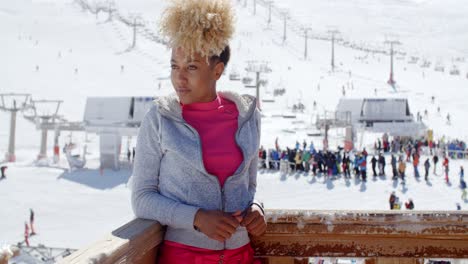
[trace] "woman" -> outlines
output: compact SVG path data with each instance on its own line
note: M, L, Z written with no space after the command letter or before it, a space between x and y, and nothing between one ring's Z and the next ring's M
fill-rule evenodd
M227 43L233 32L233 15L229 0L177 0L165 11L162 23L162 33L168 37L172 49L171 66L171 80L176 94L156 99L155 104L145 117L139 130L132 182L132 206L137 217L156 220L167 227L165 239L160 251L159 263L253 263L253 254L248 235L258 236L265 232L266 226L263 209L260 203L254 201L260 136L260 116L254 97L230 92L218 92L216 85L230 58L230 49Z

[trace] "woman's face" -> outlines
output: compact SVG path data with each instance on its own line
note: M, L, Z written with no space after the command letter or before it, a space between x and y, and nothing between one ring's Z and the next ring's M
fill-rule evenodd
M216 82L220 77L224 69L224 64L215 60L208 64L206 58L196 54L192 58L180 48L172 48L171 67L171 80L174 88L182 104L189 104L199 102L208 102L213 101L216 97Z

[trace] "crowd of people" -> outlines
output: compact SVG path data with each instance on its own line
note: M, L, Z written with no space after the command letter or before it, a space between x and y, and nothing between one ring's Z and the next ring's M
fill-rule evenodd
M424 180L428 182L432 166L432 174L438 175L438 168L442 168L446 184L450 184L450 161L446 149L455 147L465 150L467 145L462 141L457 140L445 143L443 139L436 142L423 139L418 140L409 138L395 138L390 141L387 136L375 142L373 154L368 153L365 147L359 151L347 151L340 147L336 150L317 150L312 141L308 144L305 140L301 145L297 140L294 147L279 148L278 137L275 141L275 147L267 150L262 145L258 154L261 168L280 171L284 173L297 172L310 173L314 176L321 175L331 178L335 178L339 175L346 179L354 177L365 182L369 176L375 177L386 176L386 167L388 163L391 168L391 175L393 180L400 180L403 184L410 173L408 167L412 168L412 173L417 180L421 177L420 166L424 168ZM461 200L467 200L467 185L464 178L464 168L460 165L459 172L459 185L462 192ZM425 160L421 160L424 146L427 153ZM372 171L368 174L368 160Z

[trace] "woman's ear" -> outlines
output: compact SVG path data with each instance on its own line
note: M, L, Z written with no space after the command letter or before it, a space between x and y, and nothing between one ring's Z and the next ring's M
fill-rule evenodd
M219 62L215 65L214 70L214 72L216 80L220 80L219 79L221 76L223 72L225 67L224 64L225 63Z

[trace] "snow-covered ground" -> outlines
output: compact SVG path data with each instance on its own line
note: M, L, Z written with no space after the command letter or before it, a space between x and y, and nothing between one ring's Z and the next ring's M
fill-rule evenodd
M260 97L272 98L273 89L285 87L285 96L275 98L275 103L263 103L262 145L273 148L275 138L279 136L281 147L293 146L296 141L311 140L305 133L311 129L313 117L326 110L333 111L342 95L342 87L346 86L346 97L408 97L412 113L428 111L429 115L422 120L434 131L434 136L467 140L466 125L468 87L468 52L467 48L468 8L461 0L406 1L390 0L376 2L372 0L294 1L280 0L277 4L290 10L291 19L286 42L282 42L283 22L275 15L270 26L266 24L267 10L259 4L256 17L252 15L252 6L243 7L242 1L234 1L237 12L237 31L232 44L233 58L218 87L254 95L256 90L242 87L241 82L229 81L228 74L236 70L244 77L248 60L268 61L273 71L263 76L268 82ZM163 46L150 41L139 34L136 49L127 51L132 41L132 31L117 20L106 22L108 14L100 13L97 17L83 10L73 1L19 0L0 2L0 30L2 37L0 44L0 93L31 93L34 99L48 99L65 100L59 113L71 121L82 120L87 96L151 96L171 93L172 88L169 79L169 51ZM18 114L16 150L18 163L8 164L7 179L0 181L0 244L21 242L25 220L29 220L29 208L33 208L36 214L35 226L39 235L31 239L32 245L43 244L48 246L80 248L132 219L127 182L132 170L126 167L119 172L105 170L102 176L98 169L98 136L90 135L86 143L84 133L61 133L60 146L71 140L81 146L88 144L88 169L69 173L65 161L49 167L37 167L34 162L39 151L40 131ZM431 175L429 183L415 180L411 172L405 187L386 178L371 179L366 183L341 179L331 180L299 174L284 175L260 170L258 180L258 197L264 201L267 208L331 209L360 209L379 210L388 208L388 196L394 190L403 202L412 197L418 210L455 210L455 203L461 203L464 210L468 207L460 198L461 193L458 187L458 167L468 163L457 160L451 163L451 185L444 184L442 175ZM396 90L388 85L389 59L387 55L368 53L340 45L335 46L337 70L330 72L330 42L311 38L308 43L308 58L304 59L304 42L299 26L310 24L312 35L325 35L330 25L341 30L343 39L365 46L387 48L382 42L386 35L396 35L403 44L397 48L408 54L395 59ZM147 28L156 32L156 23L164 5L160 2L116 0L116 7L122 15L140 14ZM0 111L0 154L7 151L9 131L9 114ZM278 119L275 114L290 113L292 105L300 101L306 105L306 112L294 120ZM431 60L431 68L408 63L412 55ZM453 63L460 69L462 75L452 75L448 72ZM374 143L375 137L369 134L364 137L364 147ZM445 64L445 73L433 71L436 63ZM49 157L52 153L53 133L49 133ZM451 126L444 121L447 113L451 115ZM312 109L312 101L318 102L317 110ZM319 147L321 139L312 138ZM436 97L435 103L431 104L431 95Z

